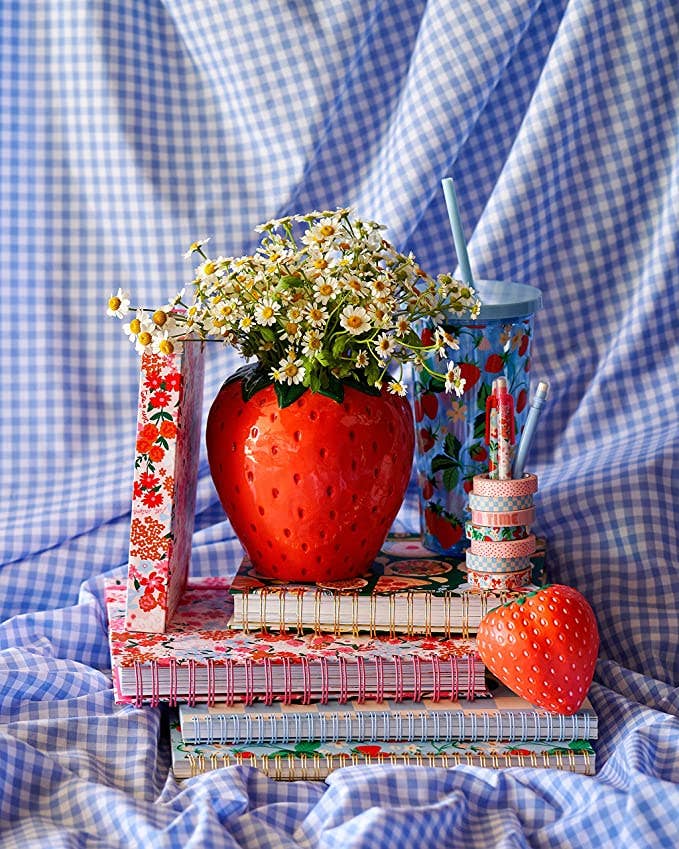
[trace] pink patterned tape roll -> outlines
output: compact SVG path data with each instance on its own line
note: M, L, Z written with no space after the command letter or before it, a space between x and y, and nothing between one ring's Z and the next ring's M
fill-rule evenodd
M471 515L472 523L477 526L496 527L503 527L523 525L531 525L535 519L535 507L530 507L520 510L489 512L478 510L472 510Z
M467 577L469 585L485 590L500 591L518 589L531 583L531 568L513 572L499 573L495 574L491 573L478 572L471 570L467 572Z
M466 565L468 570L495 574L500 573L524 570L533 566L529 557L516 557L512 558L504 557L494 557L473 553L468 549L466 553Z
M465 522L465 529L466 538L472 540L493 540L522 539L528 536L530 532L529 527L524 525L508 526L497 526L481 525L470 522Z
M498 497L531 495L536 492L538 488L538 483L536 475L528 473L524 474L521 478L513 479L489 479L487 473L474 476L473 481L473 491L475 495Z
M536 548L536 541L534 533L523 539L493 541L477 540L471 540L471 553L499 559L528 557L534 553Z

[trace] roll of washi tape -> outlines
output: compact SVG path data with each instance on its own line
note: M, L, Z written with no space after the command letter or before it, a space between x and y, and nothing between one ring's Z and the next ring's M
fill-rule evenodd
M534 502L532 494L514 497L495 497L478 495L473 492L469 494L468 501L470 510L477 510L485 512L496 512L515 511L532 507Z
M530 531L528 526L495 526L483 525L468 521L465 525L466 538L472 540L479 540L498 541L510 539L524 539L529 535Z
M535 552L536 543L534 534L529 534L529 536L523 539L490 541L472 539L471 544L471 553L491 557L498 559L528 557Z
M470 585L485 590L491 590L497 592L519 589L531 583L531 569L526 569L513 572L499 573L489 573L477 572L473 570L468 571L467 576L467 580Z
M486 555L474 553L468 549L465 556L467 569L479 572L494 573L499 573L530 569L532 566L531 560L529 556L519 557L494 557Z
M473 494L478 495L496 497L513 497L526 495L530 495L536 492L538 488L538 483L536 475L528 473L524 474L521 478L511 479L490 479L487 473L473 476Z
M525 525L531 525L535 519L535 507L529 507L519 510L490 512L471 509L471 520L474 525L490 527L505 527Z

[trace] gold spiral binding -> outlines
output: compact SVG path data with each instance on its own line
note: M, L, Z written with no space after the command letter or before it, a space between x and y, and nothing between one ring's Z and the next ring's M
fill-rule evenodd
M322 631L320 619L322 596L323 598L323 591L317 588L314 592L314 604L313 627L315 633L319 635Z

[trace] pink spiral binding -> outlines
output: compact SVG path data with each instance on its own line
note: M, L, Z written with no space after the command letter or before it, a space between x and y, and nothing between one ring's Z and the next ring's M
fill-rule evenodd
M135 707L142 707L144 698L144 689L141 665L137 660L134 664L136 692L134 703Z
M293 700L292 671L292 665L289 657L283 657L284 681L284 687L283 704L290 704Z
M215 679L215 664L213 659L207 659L207 702L208 706L214 706L216 694Z
M272 665L270 657L265 657L264 660L265 687L264 692L264 703L267 705L272 705L274 698L272 672Z
M441 677L440 660L438 656L433 656L431 660L432 664L433 686L433 700L438 702L441 698Z
M403 679L402 658L398 656L395 656L391 659L393 660L395 676L395 701L399 702L404 700L403 683Z
M383 658L376 656L374 660L375 661L376 693L376 701L384 701L384 685L383 662Z
M346 658L339 655L337 659L338 663L338 667L340 682L339 703L345 703L348 699L347 663Z
M457 657L450 657L451 675L451 683L450 700L457 700L459 696L459 674Z
M177 666L176 658L170 658L169 665L169 703L170 707L176 707L178 699Z
M422 698L422 683L421 658L417 656L413 656L412 660L413 666L413 693L412 698L417 701Z
M309 661L307 657L301 656L300 658L302 670L303 685L302 704L308 705L311 701L311 681Z
M234 671L234 667L235 663L233 659L229 658L224 660L225 672L225 677L226 681L225 686L225 698L227 705L232 706L235 700Z
M190 707L196 705L196 689L195 674L196 662L193 660L188 660L188 671L189 675L187 700Z
M244 664L245 679L244 696L244 703L247 705L252 705L254 698L253 671L253 663L250 658L246 658Z
M365 665L363 656L356 656L356 669L358 684L357 701L362 704L366 698L366 692Z
M327 703L329 699L328 663L326 657L320 657L319 661L321 668L321 697L320 699L321 703Z

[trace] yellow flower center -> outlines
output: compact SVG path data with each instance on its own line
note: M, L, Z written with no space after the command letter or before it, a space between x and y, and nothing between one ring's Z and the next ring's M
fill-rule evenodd
M325 282L320 285L318 289L319 293L323 296L327 296L331 295L333 291L333 286L329 283Z
M347 318L347 323L349 327L354 328L359 328L362 324L362 318L358 315L352 315Z
M287 377L294 378L297 374L299 370L297 366L293 363L288 363L285 368L284 372Z
M295 336L298 331L298 324L294 322L286 322L284 326L285 326L285 332L290 336Z
M172 342L168 339L163 339L159 344L158 348L161 353L167 355L174 353L174 346Z
M152 318L153 321L156 326L161 327L167 322L168 317L166 313L162 310L158 310L153 313Z
M115 311L119 309L121 305L121 299L117 297L113 296L108 300L108 306L111 310Z
M320 229L321 234L325 237L329 237L335 233L335 229L332 225L328 224L323 224Z
M207 261L203 267L204 273L207 275L211 275L217 270L217 266L215 262L211 261Z
M268 319L272 317L274 313L273 309L272 307L267 305L262 310L261 314L263 319Z
M328 267L328 262L322 257L318 257L313 262L313 266L318 269L324 269Z
M142 346L146 346L152 341L152 337L150 333L146 331L144 331L138 334L138 341Z
M141 329L141 323L139 319L135 318L130 321L130 332L134 334L134 335L138 335Z

